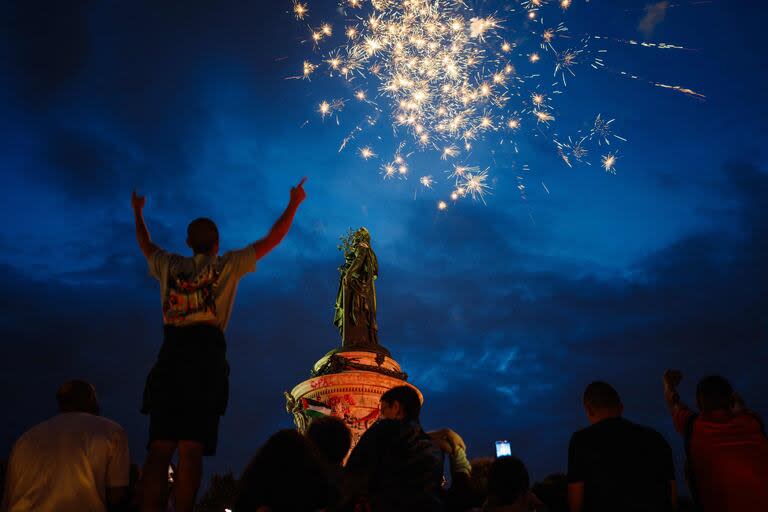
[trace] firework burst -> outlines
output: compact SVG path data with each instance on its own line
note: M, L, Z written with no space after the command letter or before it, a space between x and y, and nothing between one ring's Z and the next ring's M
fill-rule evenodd
M604 153L596 148L627 140L614 133L614 119L598 113L589 131L559 142L553 125L562 117L563 90L581 66L590 71L606 70L606 50L594 45L621 44L661 50L687 50L681 46L665 43L645 43L627 39L572 34L564 21L572 0L516 0L517 7L504 11L503 19L494 13L479 13L462 0L341 0L337 13L344 19L332 23L321 20L308 26L308 42L316 55L303 62L301 75L289 78L315 79L324 69L329 77L341 81L349 98L319 102L316 113L323 119L333 115L339 125L346 101L354 101L361 108L371 108L364 122L356 122L338 150L343 150L351 140L361 138L364 127L373 126L388 112L398 147L390 161L379 166L383 179L404 178L412 171L403 155L418 151L435 151L442 161L453 160L445 173L451 185L448 194L453 202L466 197L483 201L490 190L490 167L483 170L465 160L479 158L474 144L491 139L514 149L517 158L518 146L514 138L530 134L548 138L567 167L581 162L589 165L588 156ZM310 5L298 0L292 0L292 15L299 20L310 20ZM702 95L688 88L648 81L651 86L673 90L696 98ZM616 151L603 155L599 163L606 172L615 173ZM426 189L436 189L436 182L430 175L420 175L419 184ZM370 146L360 146L358 155L365 160L378 158ZM555 75L554 85L543 77ZM638 79L635 75L619 72L623 76ZM441 200L439 208L446 209L448 204ZM381 138L375 145L381 150Z

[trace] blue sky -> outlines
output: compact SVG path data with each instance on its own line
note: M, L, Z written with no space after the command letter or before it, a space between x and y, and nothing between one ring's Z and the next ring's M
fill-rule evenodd
M616 175L605 174L598 165L567 168L542 136L520 135L518 157L490 142L477 144L476 155L495 155L494 187L486 205L464 201L440 213L434 208L441 192L416 191L416 180L382 182L376 162L364 162L352 151L337 153L339 142L352 127L353 107L335 121L322 122L314 111L320 100L344 94L328 80L289 80L312 50L300 42L307 30L287 13L291 5L251 1L189 2L176 6L148 3L32 1L3 7L0 85L0 146L3 155L0 212L7 221L0 237L0 273L3 277L0 382L10 415L0 431L0 458L20 433L53 412L55 388L66 378L83 377L97 385L105 414L121 422L130 434L134 459L142 461L147 420L138 413L143 381L161 343L159 295L134 241L129 195L134 186L148 195L146 217L155 242L181 252L187 221L208 215L219 223L223 248L235 248L261 237L287 202L289 187L307 174L307 198L286 241L242 282L228 335L233 397L222 425L219 455L209 461L208 470L239 469L273 430L291 425L281 394L306 377L314 361L339 342L331 321L337 281L337 238L349 227L368 226L382 267L378 283L380 338L425 394L424 426L450 426L466 437L472 455L490 454L494 439L507 437L538 478L564 469L569 433L585 425L579 398L584 385L597 378L612 381L625 399L628 417L660 429L681 453L663 406L660 381L664 367L679 366L688 377L683 388L689 401L695 379L708 373L726 374L758 412L768 413L762 364L766 357L768 220L761 209L767 198L765 71L759 66L764 8L757 2L684 2L670 8L649 38L693 49L673 52L606 43L608 67L702 91L704 101L583 66L558 100L558 135L568 136L603 112L629 142L621 145ZM645 2L574 1L568 16L572 32L640 39ZM388 154L386 122L357 140ZM443 175L438 157L424 155L417 159L431 174ZM505 12L505 2L474 2L479 13ZM522 174L527 200L515 188Z

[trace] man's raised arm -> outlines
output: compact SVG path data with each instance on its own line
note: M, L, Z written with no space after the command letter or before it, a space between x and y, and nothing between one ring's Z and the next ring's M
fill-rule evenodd
M682 379L682 373L677 370L671 370L667 369L663 375L664 391L664 396L670 413L672 417L674 427L679 433L684 434L687 425L694 413L681 400L677 389Z
M143 210L146 200L147 199L143 196L136 195L135 189L132 194L132 200L131 202L134 212L137 242L144 256L148 259L157 251L160 249L157 245L152 242L143 217Z
M667 406L671 414L674 415L678 406L682 405L677 388L682 380L682 374L677 370L671 370L669 369L664 372L663 378L664 390L664 395Z
M289 204L265 237L252 244L254 248L257 260L262 258L279 244L287 234L290 228L297 210L302 201L306 198L306 193L303 188L303 185L308 178L304 177L297 186L291 188Z

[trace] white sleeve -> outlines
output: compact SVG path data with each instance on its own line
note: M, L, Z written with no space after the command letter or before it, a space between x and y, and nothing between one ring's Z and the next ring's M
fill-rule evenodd
M246 274L250 272L254 272L256 268L256 252L254 246L251 244L242 249L228 252L225 256L231 261L233 272L238 279Z
M107 488L112 488L127 487L129 484L130 462L130 454L127 436L123 429L119 428L112 433L110 442L106 481Z
M149 273L158 280L162 280L164 272L170 264L173 254L166 252L160 249L147 258Z

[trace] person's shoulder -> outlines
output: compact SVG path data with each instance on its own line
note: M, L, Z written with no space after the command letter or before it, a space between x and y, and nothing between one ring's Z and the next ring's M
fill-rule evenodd
M193 261L193 258L189 256L185 256L174 252L169 252L162 249L159 249L150 256L150 260L157 262L161 262L165 264L172 265L177 265L184 262L189 261Z
M18 448L22 447L28 444L36 444L36 440L42 437L48 437L49 433L55 425L54 420L58 417L54 416L33 426L20 435L14 446Z
M151 256L151 258L156 258L158 257L176 259L182 259L187 258L186 256L170 251L160 248L158 248Z
M385 444L393 442L401 436L402 426L402 421L385 419L375 422L363 435L360 440L361 444L365 438L365 442L372 442L378 444Z
M663 434L653 428L649 426L636 423L632 423L639 438L645 439L652 443L655 443L659 446L668 447L669 444Z
M396 433L400 431L403 425L403 423L397 420L389 419L383 419L378 421L368 429L366 433L371 430L376 435L387 435Z
M596 423L582 428L573 432L571 435L571 442L579 441L593 436L596 430Z
M84 413L82 415L78 420L83 423L83 425L88 427L93 433L101 433L107 435L125 435L125 430L120 424L115 421L105 417Z
M244 247L227 251L220 255L218 258L220 262L226 262L235 261L241 259L245 259L255 257L256 251L253 244L249 244Z
M761 416L757 413L753 411L749 410L744 410L734 414L732 421L740 422L750 427L762 430L765 428L765 424Z

